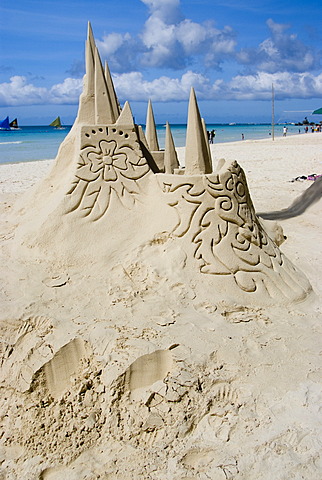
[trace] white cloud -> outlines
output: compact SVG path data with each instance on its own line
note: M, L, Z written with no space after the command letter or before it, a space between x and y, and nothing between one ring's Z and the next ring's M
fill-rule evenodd
M205 66L218 69L222 62L234 54L236 45L235 34L231 27L225 27L221 30L214 27L211 22L199 23L184 18L181 12L179 0L140 0L149 7L150 14L145 23L140 34L134 37L127 33L123 34L113 33L104 36L102 40L96 40L97 45L102 56L108 60L112 71L121 73L142 67L153 67L179 69L183 69L198 60Z
M114 82L117 93L122 100L139 101L146 101L149 99L162 102L173 101L186 101L189 97L190 88L194 85L196 92L203 96L206 90L206 86L209 86L209 80L203 75L188 71L179 78L171 78L164 76L158 78L151 81L146 81L141 72L134 72L127 74L121 74L114 76Z
M295 73L281 72L273 74L265 72L259 72L253 75L237 75L228 82L220 79L213 82L203 75L188 71L179 78L171 78L164 76L148 82L140 72L116 75L114 79L117 93L122 101L127 99L131 101L146 101L150 99L163 102L172 101L187 101L191 85L195 88L199 100L271 100L272 83L274 85L276 98L281 100L288 98L313 98L322 96L322 74L315 76L309 73Z
M123 73L147 67L152 68L167 68L178 70L188 68L197 63L201 64L199 69L210 68L220 70L223 62L233 60L245 66L249 72L262 71L273 73L282 71L299 72L308 72L320 67L321 52L306 45L293 33L289 33L290 25L276 23L271 19L267 20L267 25L270 33L269 37L265 39L255 48L243 48L237 51L236 34L231 26L226 26L221 29L215 27L211 21L198 23L184 17L180 9L180 0L141 0L149 9L149 15L138 35L132 36L128 33L123 34L113 33L104 36L102 40L96 42L103 57L107 58L112 71Z
M118 33L112 33L104 36L102 41L97 40L96 43L98 47L103 55L110 56L114 54L123 44L130 40L131 36L127 33L123 35Z
M207 76L189 71L176 78L161 76L150 81L146 80L141 72L135 72L112 75L118 97L122 103L126 100L147 102L149 98L155 102L188 101L191 85L195 89L198 100L271 100L272 83L274 84L276 99L281 100L291 98L311 98L322 97L322 73L316 76L309 73L278 72L273 74L265 72L258 72L253 75L237 75L227 82L220 78L212 82ZM0 84L0 106L38 105L47 104L54 104L77 105L82 88L82 80L78 79L66 78L62 83L54 85L50 88L39 87L27 82L26 77L14 76L9 82Z
M46 88L40 87L36 87L33 85L27 83L27 79L23 76L14 76L10 78L10 82L0 84L0 106L14 105L12 106L21 105L32 105L41 104L45 103L48 92Z
M78 103L79 97L82 92L83 83L81 79L67 78L62 83L54 85L49 91L49 95L51 103L66 104L74 104Z
M47 104L77 104L82 90L82 80L78 79L67 78L60 84L55 85L49 89L42 87L38 87L28 82L25 76L14 76L10 78L10 82L0 84L0 106L38 105Z
M302 73L280 72L273 74L265 72L257 72L256 74L243 76L240 75L235 77L225 86L226 98L233 98L239 100L248 100L271 99L272 84L274 84L275 95L278 100L293 98L313 98L322 96L322 74L315 76L309 73Z
M224 59L229 58L234 52L236 44L234 31L230 28L226 27L222 30L215 29L211 23L200 24L187 19L175 24L170 24L166 23L158 17L152 16L146 21L144 30L141 36L143 44L147 49L143 58L143 64L159 67L165 66L173 68L181 68L193 62L194 57L198 57L206 65L218 68Z
M206 41L207 37L207 29L203 26L188 19L187 19L179 23L176 29L176 36L179 42L182 46L186 54L191 54L198 53L201 44Z
M103 59L107 59L111 70L119 72L127 71L135 69L137 66L137 59L142 49L141 42L134 38L128 33L123 34L115 33L110 33L112 34L105 35L102 40L96 40L96 44L100 52L100 54Z
M152 16L156 17L165 22L174 23L181 19L182 15L180 9L180 0L141 0L144 4L148 6Z
M270 19L266 22L271 32L271 36L260 43L258 47L253 49L242 49L236 56L237 60L242 64L249 66L251 68L272 73L284 71L295 72L305 72L313 70L320 65L321 53L314 51L299 40L295 34L288 34L286 31L290 26L276 23Z
M185 60L182 54L182 49L178 43L176 36L175 26L164 23L163 20L157 17L151 16L146 22L144 31L141 37L145 50L140 63L144 66L155 67L166 65L175 68L183 68L185 64Z

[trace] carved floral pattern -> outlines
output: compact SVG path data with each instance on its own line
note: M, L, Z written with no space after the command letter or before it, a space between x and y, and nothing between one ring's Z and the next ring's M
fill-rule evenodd
M127 132L114 128L110 129L106 128L88 127L83 131L80 157L75 175L75 180L71 189L68 193L72 199L72 207L69 211L81 210L83 216L91 216L92 220L97 220L105 214L110 204L112 194L116 195L125 207L132 208L136 197L140 192L139 181L151 170L144 157L132 131Z
M118 177L118 170L127 170L127 155L125 151L117 151L117 145L114 140L110 141L103 140L99 142L97 151L93 150L92 147L87 147L86 151L83 153L83 157L87 157L88 161L82 168L82 172L78 171L77 175L80 179L82 174L83 175L82 179L90 181L90 178L85 174L89 171L101 175L102 180L107 181L116 181ZM124 147L125 148L131 152L131 149Z

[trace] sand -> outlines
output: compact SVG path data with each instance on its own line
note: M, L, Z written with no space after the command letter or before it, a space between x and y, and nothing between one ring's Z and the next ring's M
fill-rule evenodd
M222 298L220 292L213 291L202 297L197 285L180 283L175 264L172 272L164 258L158 263L149 262L147 246L131 252L131 231L127 232L128 254L120 265L112 258L104 261L95 274L84 272L83 266L33 260L29 266L17 262L13 247L17 223L16 204L22 201L24 193L45 176L53 165L52 160L0 166L1 224L1 398L0 478L13 479L152 479L159 480L224 479L252 480L313 479L322 477L321 391L322 373L321 350L322 200L316 198L301 215L278 221L283 235L274 221L265 221L266 230L286 239L279 248L305 274L314 291L304 302L281 305L248 304ZM281 138L211 145L214 164L220 159L237 160L245 173L256 212L271 212L287 208L312 185L312 180L293 181L296 177L322 173L322 134L314 133ZM162 251L163 240L160 236L153 246L155 252ZM178 154L182 162L185 150L179 147Z

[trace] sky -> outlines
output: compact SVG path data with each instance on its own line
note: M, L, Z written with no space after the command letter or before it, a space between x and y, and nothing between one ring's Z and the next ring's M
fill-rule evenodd
M94 35L102 60L108 62L120 104L129 101L137 123L145 123L147 102L152 99L156 123L186 123L188 98L191 85L195 89L201 113L207 123L256 122L270 123L272 119L272 85L274 89L274 118L276 123L302 121L306 116L312 121L321 121L322 117L312 116L313 110L322 107L322 0L277 0L136 0L17 0L10 2L0 1L0 120L8 115L12 119L16 117L21 125L47 125L59 114L64 124L72 124L77 114L79 96L82 90L85 65L84 59L87 22L91 22Z

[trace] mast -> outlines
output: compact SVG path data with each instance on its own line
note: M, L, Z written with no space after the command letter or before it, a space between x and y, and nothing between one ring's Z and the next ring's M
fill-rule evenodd
M274 107L274 85L272 82L272 139L274 142L274 114L275 116Z

